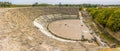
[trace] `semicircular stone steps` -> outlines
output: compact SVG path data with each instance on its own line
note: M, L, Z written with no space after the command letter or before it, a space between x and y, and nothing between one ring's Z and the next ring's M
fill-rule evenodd
M54 14L50 15L46 15L40 16L33 21L33 24L38 28L40 28L38 29L46 35L52 38L56 39L60 41L69 42L75 42L75 40L62 38L55 36L55 34L51 33L49 29L48 31L48 27L49 23L59 20L70 19L79 19L77 15L67 15L57 14Z

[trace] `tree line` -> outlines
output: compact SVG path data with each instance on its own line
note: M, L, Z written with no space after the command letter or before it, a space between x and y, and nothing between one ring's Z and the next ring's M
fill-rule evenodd
M11 7L12 5L12 3L8 2L0 2L0 7Z
M63 3L54 4L42 3L35 2L35 3L27 5L25 4L21 4L17 5L19 4L15 5L17 4L13 4L10 2L0 2L0 7L28 7L41 6L62 6L69 7L67 6L71 7L75 6L76 7L81 7L92 8L90 7L94 8L100 6L104 6L104 5L96 4L61 4ZM107 6L120 6L120 5L106 5Z
M85 7L89 8L92 7L96 7L100 5L98 4L61 4L63 3L54 4L42 3L38 4L40 3L36 2L35 3L31 5L34 7L35 6L59 6L63 7L61 6L66 7L74 7L72 6L77 7Z
M116 32L120 31L120 8L89 8L88 11L92 16L93 19L100 24L105 28L106 28L106 27L115 32Z
M52 4L42 3L40 4L37 2L31 5L34 7L35 6L54 6Z

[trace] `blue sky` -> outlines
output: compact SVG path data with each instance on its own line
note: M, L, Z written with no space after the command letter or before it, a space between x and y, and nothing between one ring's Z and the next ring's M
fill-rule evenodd
M36 2L43 3L56 4L58 4L60 2L63 4L82 4L86 3L93 4L120 4L120 0L0 0L1 1L6 1L11 2L15 4L32 4Z

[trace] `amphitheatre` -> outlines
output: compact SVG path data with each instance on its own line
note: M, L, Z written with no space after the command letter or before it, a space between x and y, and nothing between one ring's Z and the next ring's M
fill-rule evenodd
M84 23L82 19L82 15L80 11L79 12L79 8L75 7L31 7L25 8L7 8L3 9L1 8L2 11L0 11L0 51L96 51L101 49L102 47L92 40L94 37L95 36L91 35L91 31L89 29ZM83 41L82 38L86 39L88 41Z

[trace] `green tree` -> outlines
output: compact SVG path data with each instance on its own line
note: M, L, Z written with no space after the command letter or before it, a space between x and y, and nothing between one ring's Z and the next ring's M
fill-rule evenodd
M107 22L107 26L113 31L119 31L120 29L120 10L115 10L113 14L112 14Z
M92 8L88 9L88 10L93 17L93 19L94 19L100 24L104 27L107 27L113 31L118 32L116 31L120 31L120 9L118 8L102 8L94 9L96 8Z
M38 2L35 3L31 6L35 7L33 6L39 6Z
M12 3L8 2L0 2L0 7L11 7L12 5Z

